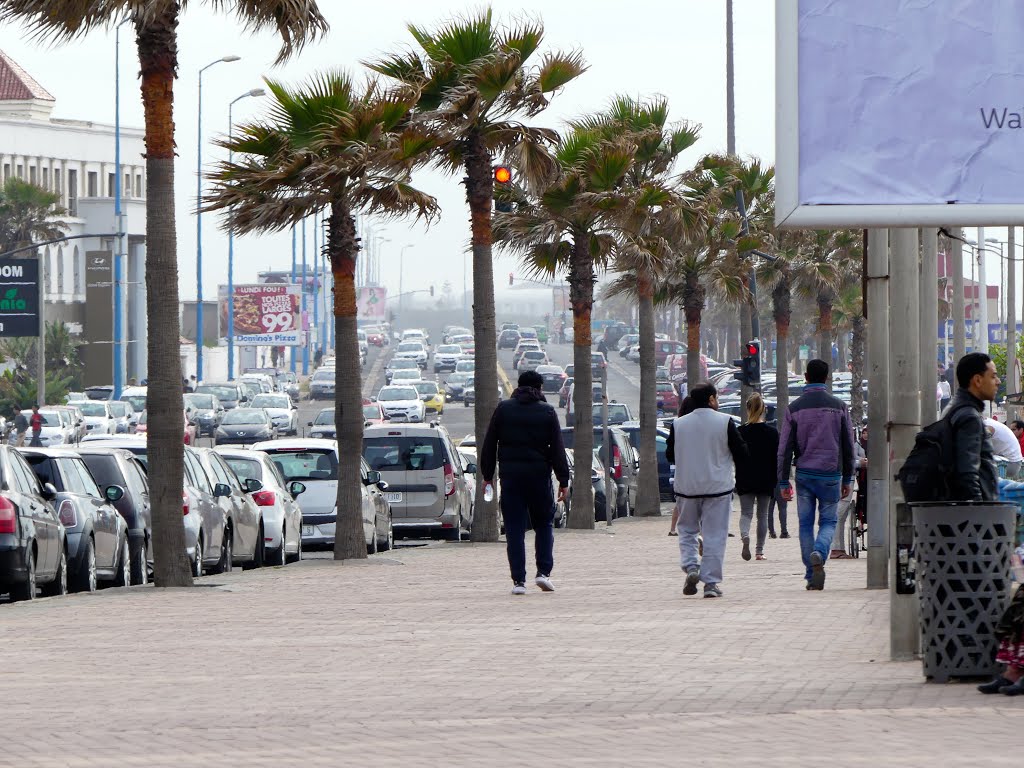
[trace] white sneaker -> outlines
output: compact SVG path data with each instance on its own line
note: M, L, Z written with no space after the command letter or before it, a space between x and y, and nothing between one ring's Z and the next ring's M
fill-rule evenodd
M515 583L511 593L513 595L526 595L527 591L524 584L520 582Z
M556 590L549 576L541 574L536 577L535 582L538 587L543 591L548 592L552 592Z

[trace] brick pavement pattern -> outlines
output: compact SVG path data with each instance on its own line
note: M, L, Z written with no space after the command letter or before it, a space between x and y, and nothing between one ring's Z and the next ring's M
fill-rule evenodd
M919 663L890 663L887 593L864 590L865 560L830 562L825 592L804 591L797 539L767 541L768 562L741 561L739 538L730 539L722 599L684 598L676 538L667 537L667 519L617 521L612 531L556 531L556 593L511 597L503 545L439 544L375 556L363 564L338 564L325 560L202 579L194 590L127 589L0 606L5 710L0 766L98 768L185 766L790 766L825 763L830 766L1017 766L1024 727L1024 701L976 693L972 684L925 684Z

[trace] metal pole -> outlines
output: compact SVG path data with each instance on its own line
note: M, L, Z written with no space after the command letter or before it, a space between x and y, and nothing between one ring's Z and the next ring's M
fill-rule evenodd
M617 511L617 487L612 477L612 456L610 430L608 418L607 367L606 364L602 369L601 375L602 391L602 434L605 475L606 509L606 527L612 526L614 517Z
M306 238L306 219L302 219L302 280L301 303L301 309L303 328L307 325L306 321L307 301L307 261ZM302 357L302 372L305 377L309 374L309 339L307 334L303 340Z
M113 264L114 273L113 280L113 375L114 399L119 399L123 388L123 282L124 224L122 206L122 174L120 136L120 45L119 37L121 26L130 21L131 16L119 22L115 29L115 181L114 196L115 230L118 234L115 240Z
M45 377L46 369L45 354L46 346L45 341L46 319L45 291L46 279L44 251L38 248L37 255L39 280L38 287L39 326L37 349L37 391L36 396L37 404L42 408L46 403L46 384Z
M1007 379L1006 390L1008 394L1014 394L1020 391L1020 384L1016 375L1017 354L1016 309L1016 253L1015 249L1016 227L1010 226L1008 230L1007 252L1009 257L1007 264L1006 320L1007 368ZM1017 418L1017 409L1011 405L1008 409L1008 421Z
M888 456L888 402L884 395L889 387L889 231L885 229L872 229L868 231L867 297L868 392L867 407L869 435L868 439L867 538L867 589L885 589L888 585L888 572L889 488L887 480Z
M228 278L227 285L228 317L227 342L228 356L228 380L233 382L235 373L234 368L234 298L233 291L234 287L233 276L234 254L233 250L234 242L233 227L229 226L228 231ZM229 105L229 144L233 136L233 110L234 100ZM233 151L229 150L229 166L233 161Z
M963 235L962 229L954 228L951 233L956 236L951 240L952 254L950 269L952 280L952 314L954 339L953 346L953 353L954 361L961 359L966 353L966 321L964 271L963 258L963 243L961 239ZM952 386L956 387L955 381Z
M468 269L467 264L467 253L464 249L463 281L463 320L464 326L468 326L468 305L467 282L467 273Z
M980 337L977 341L976 351L988 353L988 324L987 277L986 260L984 248L985 236L983 227L978 227L978 264L979 300L980 306L979 311Z
M294 223L291 228L292 238L292 253L291 276L291 283L296 284L297 261L296 238L296 229ZM292 373L296 373L297 367L297 351L295 346L291 346L290 353L290 369Z
M920 365L919 369L920 385L920 424L925 425L930 424L938 418L937 386L938 382L937 367L938 289L938 231L933 228L921 229L922 242L920 276Z
M897 593L896 588L900 554L897 543L909 516L896 475L913 446L920 427L919 382L920 364L920 317L919 306L920 295L917 261L919 246L917 229L900 228L892 230L890 355L891 367L889 399L891 449L888 475L890 479L890 647L892 660L909 660L917 654L919 645L918 622L918 601L916 595ZM903 550L904 556L909 558L909 550Z
M736 152L735 143L735 104L734 81L734 46L733 23L733 0L726 0L726 67L727 91L726 95L727 105L727 152L730 156L734 156Z
M314 262L313 275L314 284L313 309L314 315L313 326L316 330L317 336L316 347L319 347L320 341L319 312L319 241L317 221L317 213L314 211L313 222L313 258Z

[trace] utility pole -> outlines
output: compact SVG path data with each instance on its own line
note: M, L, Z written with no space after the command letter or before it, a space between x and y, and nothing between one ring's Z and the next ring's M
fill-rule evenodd
M916 656L919 646L917 597L913 594L902 594L897 591L901 547L897 545L912 520L896 475L913 447L916 435L920 428L920 313L918 307L920 296L918 265L919 243L917 229L900 228L892 230L892 257L890 263L890 324L891 331L889 404L891 449L889 466L890 492L890 648L892 660L909 660ZM909 557L909 547L903 552Z
M1007 254L1008 252L1007 271L1006 319L1007 325L1006 337L1007 351L1007 394L1017 394L1020 390L1020 382L1016 375L1017 358L1016 353L1017 340L1016 327L1016 258L1015 243L1016 227L1012 226L1008 228ZM1016 406L1009 406L1008 411L1008 419L1017 419L1017 410Z
M867 538L867 589L885 589L888 585L889 484L887 478L889 462L888 435L888 401L881 395L889 390L889 231L885 229L872 229L868 231L867 291L868 394L867 407L869 435L868 439Z
M953 300L952 314L954 334L954 361L959 361L966 353L966 322L963 253L963 230L958 227L951 231L952 260L950 270L952 274ZM955 381L952 386L956 387Z
M726 71L727 127L727 153L731 156L735 156L736 151L735 144L735 105L734 82L734 46L733 23L733 0L726 0Z
M979 329L978 338L974 340L974 350L985 353L989 352L988 339L988 328L989 314L988 316L986 253L985 248L985 231L983 227L977 227L978 240L977 247L978 271L978 286L977 286L979 306Z
M46 403L46 387L45 376L46 370L45 351L46 309L45 298L46 274L44 252L42 248L37 248L38 272L38 300L39 330L37 348L37 403L41 409Z
M938 380L937 370L938 284L938 233L936 228L926 228L921 230L922 246L920 268L920 375L920 425L929 425L938 418L937 384Z

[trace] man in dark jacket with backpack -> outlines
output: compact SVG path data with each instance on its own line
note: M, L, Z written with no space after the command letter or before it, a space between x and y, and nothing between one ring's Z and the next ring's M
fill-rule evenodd
M983 413L986 401L995 401L1000 382L993 362L988 355L981 353L970 353L961 358L956 369L958 388L944 416L949 419L954 441L954 476L951 483L952 500L965 501L990 501L998 499L998 477L995 465L991 440L985 428Z

